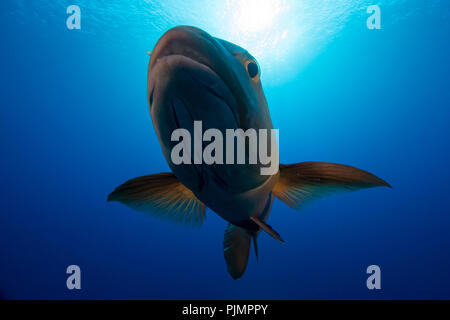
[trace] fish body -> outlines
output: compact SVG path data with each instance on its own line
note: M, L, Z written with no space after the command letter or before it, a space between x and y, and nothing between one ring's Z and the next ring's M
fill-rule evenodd
M229 223L224 237L224 254L229 273L236 279L242 276L247 265L250 243L253 238L257 255L256 239L261 229L282 242L280 235L266 223L275 196L297 210L307 200L332 192L378 186L389 186L386 182L365 171L344 165L318 162L307 162L290 165L279 165L278 148L273 142L273 126L260 79L260 68L255 58L243 48L229 42L213 37L204 31L194 27L182 26L168 30L157 42L151 54L148 70L148 82L147 93L151 118L165 158L172 172L145 176L127 181L109 195L108 200L120 201L135 209L167 218L194 224L202 224L207 206ZM271 174L261 174L267 163L249 161L256 149L249 149L251 137L245 140L245 163L238 163L235 146L226 145L223 152L233 154L231 163L206 163L202 161L203 151L209 145L203 140L208 131L215 130L227 138L227 130L241 130L245 133L251 130L268 132L268 139L259 141L258 148L264 147L277 169ZM182 143L172 135L179 130L202 143L189 143L183 139L184 147L182 155L187 161L180 163L174 161L173 151ZM197 128L200 122L202 131L200 138Z
M171 169L180 182L191 190L197 198L227 221L237 225L257 228L249 217L261 214L269 198L269 194L277 181L279 175L265 176L260 174L260 166L235 164L225 165L189 164L175 165L171 158L171 151L178 142L171 141L172 132L178 128L188 128L193 137L193 120L201 120L203 132L213 127L218 129L225 135L225 129L273 129L268 107L259 78L259 73L251 79L244 65L257 62L247 51L233 44L213 37L200 29L189 27L179 27L170 30L158 41L151 55L148 76L148 93L151 117L165 157Z

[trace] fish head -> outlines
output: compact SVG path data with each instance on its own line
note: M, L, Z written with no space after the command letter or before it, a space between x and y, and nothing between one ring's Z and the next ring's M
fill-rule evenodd
M171 158L171 151L178 141L172 141L171 137L174 130L181 128L188 130L194 140L194 121L201 121L203 132L211 128L220 130L225 138L226 129L239 129L246 130L250 128L257 130L273 128L266 100L260 80L260 69L256 59L244 49L234 44L214 37L197 27L181 26L169 30L159 39L152 51L148 71L148 83L147 92L151 118L165 157L172 170L179 180L196 194L211 179L228 190L237 193L257 187L266 181L268 177L260 174L260 164L217 164L210 165L200 164L188 164L175 165Z

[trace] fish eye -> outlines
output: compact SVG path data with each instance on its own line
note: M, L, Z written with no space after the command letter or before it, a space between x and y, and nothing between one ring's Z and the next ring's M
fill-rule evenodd
M256 62L252 61L250 61L246 64L248 75L249 73L250 78L252 78L252 79L258 76L259 72L259 68Z

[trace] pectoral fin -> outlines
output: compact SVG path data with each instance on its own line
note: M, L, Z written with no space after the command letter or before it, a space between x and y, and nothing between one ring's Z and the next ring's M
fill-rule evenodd
M136 178L128 181L116 188L108 197L107 201L118 201L136 210L155 216L164 218L175 221L193 225L201 225L205 218L206 208L204 204L196 198L192 191L187 188L171 173L160 173Z
M280 177L278 182L272 191L274 195L292 208L299 209L305 201L336 192L345 191L353 191L364 188L383 186L391 187L388 183L372 174L368 172L349 166L345 165L321 162L305 162L301 163L288 165L280 165Z

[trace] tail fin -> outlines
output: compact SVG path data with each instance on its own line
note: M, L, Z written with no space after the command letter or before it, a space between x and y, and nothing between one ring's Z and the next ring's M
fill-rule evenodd
M234 225L230 223L227 227L225 231L224 239L223 244L224 256L227 264L227 268L229 273L235 280L240 278L244 273L248 262L251 239L253 237L254 241L255 251L256 256L258 256L257 246L256 239L256 234L250 232L243 228Z
M336 192L343 191L355 191L359 189L380 186L392 187L388 183L372 174L368 172L349 166L345 165L321 162L304 162L302 163L287 165L280 165L280 179L272 191L274 195L292 208L299 209L305 201Z

